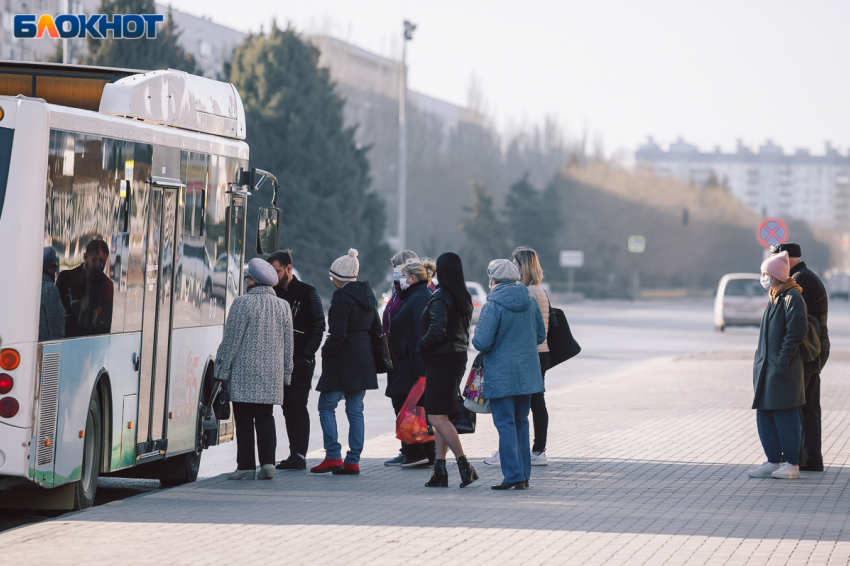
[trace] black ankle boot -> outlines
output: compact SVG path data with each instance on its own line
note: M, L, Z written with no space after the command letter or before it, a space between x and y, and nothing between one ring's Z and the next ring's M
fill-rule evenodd
M448 487L448 476L446 468L446 463L445 459L435 459L430 480L424 485L427 487Z
M458 467L460 474L462 480L460 486L462 488L467 486L479 479L479 477L473 466L469 462L465 456L459 456L457 460Z

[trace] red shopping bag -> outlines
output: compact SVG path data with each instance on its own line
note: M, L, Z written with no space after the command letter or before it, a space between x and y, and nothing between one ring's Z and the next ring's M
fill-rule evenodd
M424 392L426 378L421 376L410 392L396 420L396 435L398 439L407 444L423 443L435 440L433 436L428 434L428 426L425 413L424 408L416 405Z

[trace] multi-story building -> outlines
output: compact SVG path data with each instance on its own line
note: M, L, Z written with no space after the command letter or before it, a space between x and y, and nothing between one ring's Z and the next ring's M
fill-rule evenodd
M661 176L671 177L700 187L714 182L726 185L732 194L751 210L761 215L800 219L845 231L850 229L850 160L827 144L823 155L811 155L808 150L800 149L789 155L769 140L754 152L739 141L735 153L724 153L718 147L712 152L702 152L694 145L687 143L680 138L665 151L651 138L635 152L636 164Z

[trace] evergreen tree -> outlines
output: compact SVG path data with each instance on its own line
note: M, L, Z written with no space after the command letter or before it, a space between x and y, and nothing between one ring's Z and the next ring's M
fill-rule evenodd
M171 68L194 73L198 72L193 55L187 54L178 43L180 33L176 27L169 8L164 24L158 27L156 38L150 39L145 36L132 40L108 38L104 39L87 38L88 55L82 59L82 63L90 65L136 69L145 71ZM154 0L102 0L99 13L106 14L156 14Z
M293 250L297 268L305 279L329 296L332 288L328 279L328 270L332 262L353 247L360 251L360 279L370 279L376 292L389 272L390 248L382 241L386 222L383 202L377 194L369 191L370 182L366 148L359 148L354 140L354 128L345 128L343 121L343 100L336 94L327 69L318 67L319 50L301 40L292 29L281 30L274 24L269 34L248 37L236 50L230 66L230 80L242 95L247 121L247 141L251 148L251 165L271 171L280 181L279 205L283 212L282 245ZM257 207L268 204L268 191L249 198L248 234L254 234Z
M504 213L515 246L529 246L537 252L542 264L554 271L557 266L557 260L555 246L555 234L559 223L557 189L551 184L543 194L532 186L529 180L529 176L526 172L523 177L511 186L505 201L506 207Z
M470 214L461 224L461 228L467 239L467 245L463 253L464 273L467 279L481 282L486 284L488 279L486 268L491 260L501 258L507 258L510 252L510 248L506 235L506 228L498 218L494 205L493 197L484 184L472 182L473 198L471 204L463 207Z

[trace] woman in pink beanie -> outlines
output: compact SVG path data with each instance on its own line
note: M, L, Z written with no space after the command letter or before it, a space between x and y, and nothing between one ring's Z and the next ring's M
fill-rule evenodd
M799 479L799 456L801 440L801 423L798 408L805 404L803 363L800 347L808 329L807 313L800 286L790 277L790 264L787 251L767 258L761 265L761 284L769 291L770 299L761 323L758 346L754 359L753 380L755 394L752 408L757 410L758 433L767 458L764 464L748 472L748 476L758 478Z

